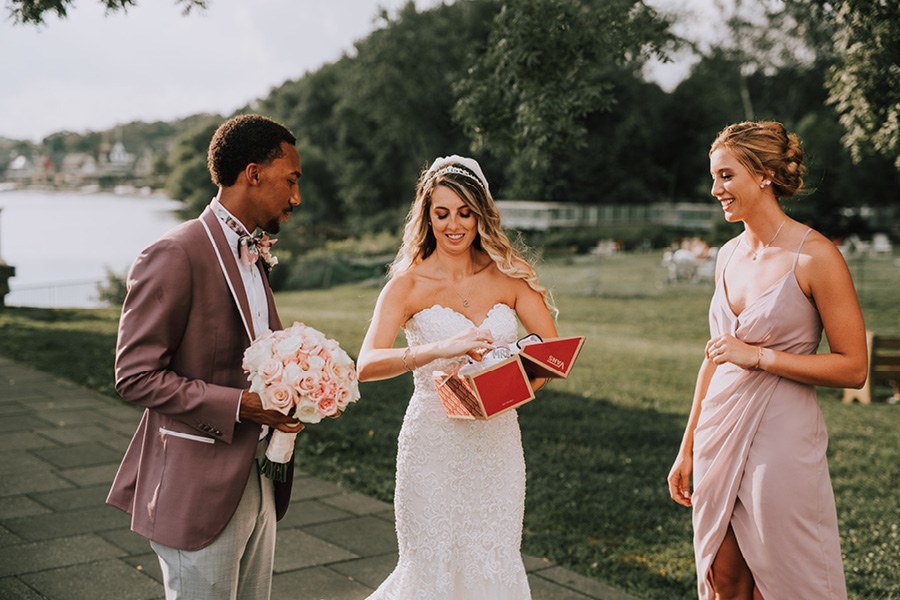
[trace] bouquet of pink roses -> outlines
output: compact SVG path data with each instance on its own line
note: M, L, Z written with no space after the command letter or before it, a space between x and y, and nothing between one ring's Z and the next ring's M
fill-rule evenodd
M336 418L349 404L359 399L358 380L353 362L335 340L326 338L322 333L301 323L296 322L287 329L265 334L253 342L244 353L242 366L248 373L250 390L260 396L263 408L289 414L292 409L300 422L314 424L326 417ZM292 458L296 434L274 430L261 469L268 477L280 481L285 481L288 463Z

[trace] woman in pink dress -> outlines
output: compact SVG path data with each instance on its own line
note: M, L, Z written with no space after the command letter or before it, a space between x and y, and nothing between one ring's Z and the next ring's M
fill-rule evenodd
M828 239L784 214L778 199L793 196L802 189L804 169L800 140L775 121L731 124L718 135L710 150L711 194L720 202L727 222L744 222L744 231L724 245L717 258L716 285L709 312L711 334L698 375L691 412L679 453L667 480L673 501L692 508L699 599L846 599L846 595L834 499L826 459L827 437L814 386L861 387L868 373L864 324L849 271L840 253ZM823 327L828 341L828 352L816 354Z

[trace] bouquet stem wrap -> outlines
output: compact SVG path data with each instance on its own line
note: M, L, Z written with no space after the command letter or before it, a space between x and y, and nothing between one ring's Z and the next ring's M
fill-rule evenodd
M297 434L274 430L270 439L264 458L260 464L260 471L266 476L274 481L281 482L285 482L287 478L289 464L293 456Z
M250 391L259 394L263 409L278 411L285 415L292 414L303 423L316 424L326 417L337 418L348 405L359 399L358 380L353 362L335 340L325 338L321 332L296 321L290 328L261 336L244 352L243 367L248 373ZM268 477L279 482L286 481L294 450L297 434L274 430L259 470Z

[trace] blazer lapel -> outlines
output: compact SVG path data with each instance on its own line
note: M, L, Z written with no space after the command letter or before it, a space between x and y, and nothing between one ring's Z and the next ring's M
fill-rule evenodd
M284 328L283 327L275 305L273 293L270 286L268 275L262 265L262 260L258 260L257 264L259 267L263 282L268 306L269 324L269 329L273 332Z
M255 338L254 331L255 331L248 299L241 275L226 237L216 216L210 208L206 207L199 218L205 229L216 256L219 266L222 271L242 319L243 324L248 337L248 343L252 343Z

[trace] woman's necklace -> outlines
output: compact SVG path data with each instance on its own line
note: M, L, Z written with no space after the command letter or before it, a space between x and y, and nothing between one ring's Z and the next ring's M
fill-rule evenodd
M451 288L454 292L462 301L464 307L469 309L470 303L468 297L471 292L471 284L465 295L461 294L457 289L455 285L451 284Z
M785 219L776 231L774 235L770 241L759 249L760 250L754 251L744 239L744 244L747 248L753 261L757 260L759 254L764 250L768 248L775 240L786 223L788 219Z

